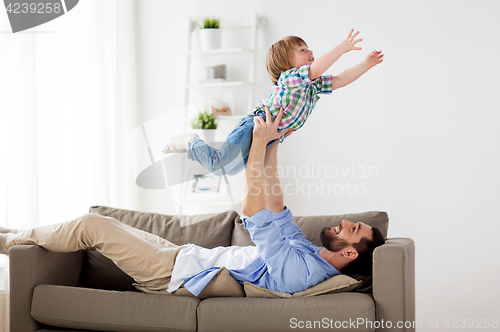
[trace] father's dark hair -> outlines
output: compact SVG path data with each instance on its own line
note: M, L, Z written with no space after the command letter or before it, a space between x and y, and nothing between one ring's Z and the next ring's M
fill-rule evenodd
M372 227L373 235L372 234L373 239L371 240L365 237L363 237L360 241L356 243L352 243L351 245L358 253L358 257L349 263L342 269L341 273L351 276L358 275L368 276L372 274L373 256L373 252L375 248L385 243L384 237L381 231L377 227Z

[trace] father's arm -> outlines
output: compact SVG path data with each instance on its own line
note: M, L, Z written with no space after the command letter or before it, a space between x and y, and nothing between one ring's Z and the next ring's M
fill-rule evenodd
M266 149L264 176L264 188L266 195L266 208L275 214L274 217L274 221L279 227L282 234L291 240L305 240L305 235L300 231L300 227L294 224L290 211L284 206L283 193L278 173L277 154L279 145L277 141L276 143Z
M285 208L283 200L283 194L278 174L277 161L277 154L279 142L275 142L274 144L267 148L265 156L264 167L264 188L266 196L266 208L275 213L278 213L284 210Z
M253 187L254 193L246 196L247 198L243 203L244 208L243 213L248 216L246 206L247 201L256 208L252 215L256 212L262 210L262 195L258 195L263 191L265 208L269 210L275 214L274 218L274 222L280 229L282 234L290 239L305 239L305 236L300 232L300 228L293 223L290 216L291 212L285 209L283 198L283 193L278 174L277 155L279 143L276 142L266 149L264 160L264 167L261 173L259 168L261 160L256 161L257 158L248 161L247 176L254 176L250 182L253 183L247 187ZM257 141L253 156L261 158L261 151L260 146ZM255 177L263 173L261 192L257 189L260 186L258 184L261 178L255 179ZM256 128L257 136L263 128ZM248 194L248 188L245 188L245 193ZM287 135L291 134L288 131ZM253 203L250 201L254 199Z
M279 138L284 133L276 131L283 115L283 109L280 110L274 122L272 120L272 116L266 106L266 118L265 122L260 116L254 116L254 123L253 138L250 152L247 164L246 173L247 192L246 197L243 203L242 211L245 216L252 216L256 213L266 208L266 193L264 185L264 167L266 152L266 146L269 141Z
M248 188L245 202L243 204L243 222L245 227L250 233L252 239L256 245L260 256L266 263L270 274L276 283L276 290L292 293L303 290L324 280L324 272L312 273L317 271L317 264L311 256L312 247L294 245L290 240L299 238L301 233L299 228L291 222L288 210L275 214L266 208L266 194L264 190L264 166L267 142L278 137L283 133L277 133L277 126L283 113L281 109L273 124L268 108L266 110L266 121L259 117L254 118L255 125L253 133L253 140L246 170ZM282 197L280 205L283 209ZM296 274L294 278L289 277Z

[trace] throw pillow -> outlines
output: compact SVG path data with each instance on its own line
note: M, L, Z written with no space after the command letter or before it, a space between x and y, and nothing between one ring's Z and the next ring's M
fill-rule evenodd
M213 297L245 297L245 293L242 286L231 276L228 270L224 267L222 267L215 276L207 285L197 297L197 298L202 299ZM193 297L195 296L186 289L182 287L173 293L175 295L185 296L189 296Z
M328 279L318 284L303 291L292 294L270 290L255 285L247 282L244 283L244 290L247 297L274 298L292 298L305 297L351 291L356 289L361 282L354 279L346 275L341 274Z

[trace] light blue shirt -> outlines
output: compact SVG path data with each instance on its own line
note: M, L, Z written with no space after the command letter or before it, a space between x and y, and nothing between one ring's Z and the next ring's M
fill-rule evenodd
M322 248L314 245L306 239L298 226L293 223L292 212L287 208L283 211L275 214L267 209L263 209L252 216L243 218L244 228L248 230L253 241L256 245L259 257L243 269L237 270L229 270L232 277L241 284L246 281L261 287L272 290L291 294L305 290L340 273L339 271L321 257L319 253ZM201 292L217 273L221 266L209 268L195 275L184 280L184 287L196 296Z

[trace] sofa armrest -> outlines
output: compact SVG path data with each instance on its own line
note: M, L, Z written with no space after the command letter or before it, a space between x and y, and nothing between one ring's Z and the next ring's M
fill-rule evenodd
M35 331L40 328L40 324L31 317L31 306L34 287L40 284L46 284L72 286L77 286L81 272L84 251L67 253L51 252L37 245L16 245L9 250L10 272L10 332L20 332Z
M376 309L376 318L377 322L391 322L392 327L385 325L376 331L415 331L413 324L415 320L415 249L413 240L408 238L392 238L387 240L385 244L375 249L373 260L373 293ZM398 322L403 322L401 328L397 327Z

